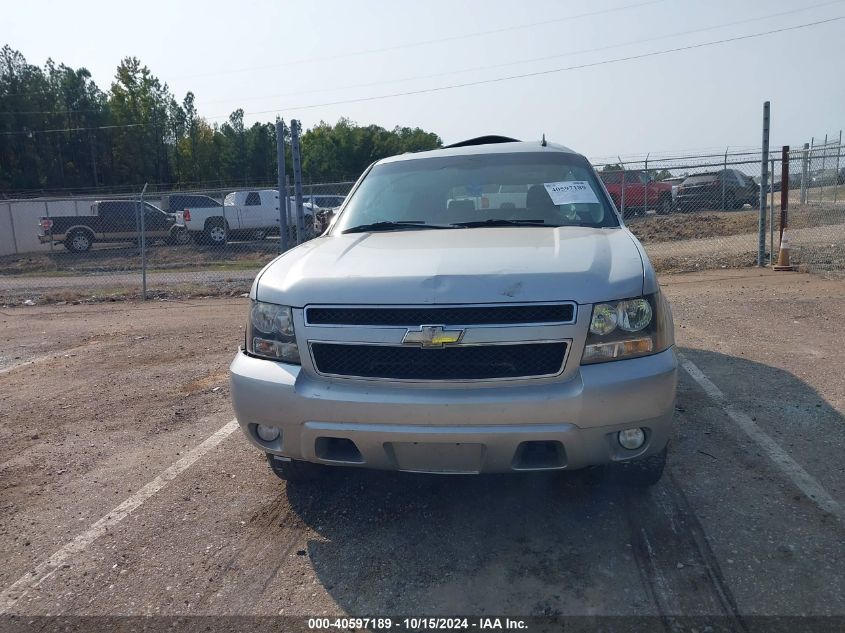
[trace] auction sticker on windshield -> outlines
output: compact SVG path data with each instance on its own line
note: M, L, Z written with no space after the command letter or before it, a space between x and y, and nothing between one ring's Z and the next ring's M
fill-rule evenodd
M564 182L544 183L546 189L554 204L557 205L577 203L600 203L588 181L562 181Z

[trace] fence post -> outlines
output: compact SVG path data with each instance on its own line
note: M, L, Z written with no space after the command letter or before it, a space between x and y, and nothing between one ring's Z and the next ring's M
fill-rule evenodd
M146 263L146 250L145 227L145 219L144 196L148 185L146 182L139 196L140 204L140 232L141 260L142 282L142 300L147 300L147 286Z
M296 209L296 243L299 244L303 242L304 222L304 214L302 194L302 180L301 167L300 144L300 122L297 120L291 120L291 142L294 182L294 190Z
M48 219L50 217L49 208L48 202L45 199L44 204L45 215ZM50 251L52 252L54 249L54 241L52 235L50 237ZM10 214L11 212L11 204L10 206Z
M720 178L721 180L721 207L722 211L726 211L726 188L727 166L727 160L729 147L726 147L725 155L724 156L723 171Z
M828 149L828 136L826 133L824 141L822 156L822 166L820 171L819 192L820 192L819 199L820 204L823 200L825 171L826 163L826 157Z
M807 182L809 167L809 150L810 144L804 142L802 154L801 174L800 193L799 200L801 205L806 204L807 196Z
M277 119L275 126L276 130L277 148L277 185L279 193L279 245L280 253L285 252L288 248L288 195L285 174L284 128L283 120Z
M15 224L14 219L14 214L12 210L12 204L10 201L8 204L8 211L13 247L14 254L18 254L19 250L17 241Z
M815 148L814 137L811 137L809 152L808 166L807 183L807 189L806 202L809 202L809 196L812 185L812 173L811 171L813 159L813 155Z
M774 199L774 183L775 163L775 159L771 158L771 167L770 172L772 181L769 187L770 192L769 215L769 235L770 233L769 248L770 253L769 260L769 264L773 266L774 260L774 244L773 240L774 232L774 210L775 206Z
M621 207L620 212L624 221L625 218L625 199L626 179L626 175L624 165L621 160L621 156L617 156L621 170L621 188L620 203Z
M842 142L842 131L840 130L839 134L839 138L837 146L836 173L834 185L834 197L833 202L835 206L837 204L838 196L839 181L840 165L840 157Z
M648 181L649 177L648 170L648 163L650 152L646 156L644 167L645 165L645 174L646 180L644 188L644 197L643 206L644 204L643 212L643 216L646 216L648 211Z
M766 192L768 185L768 172L770 117L770 101L765 101L763 108L763 136L762 140L761 175L760 200L758 235L758 251L757 264L759 268L765 266L765 239L766 217L766 205L767 201Z

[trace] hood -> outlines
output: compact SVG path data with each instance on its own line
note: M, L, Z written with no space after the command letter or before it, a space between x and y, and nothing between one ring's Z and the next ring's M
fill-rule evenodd
M470 229L405 231L336 235L314 239L276 259L261 272L253 287L253 296L259 300L298 307L310 304L438 304L526 302L573 300L579 303L591 303L640 295L643 291L644 276L643 261L635 238L624 228L597 229L578 227L543 228L535 227L494 227Z

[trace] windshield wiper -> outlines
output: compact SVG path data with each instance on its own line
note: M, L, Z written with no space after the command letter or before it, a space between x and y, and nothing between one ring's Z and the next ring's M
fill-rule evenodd
M343 234L352 233L373 232L412 229L450 229L456 227L452 225L426 224L424 221L381 221L352 227L342 231Z
M521 219L513 220L490 218L492 219L454 223L451 226L468 228L492 226L521 226L544 225L544 220L540 219Z

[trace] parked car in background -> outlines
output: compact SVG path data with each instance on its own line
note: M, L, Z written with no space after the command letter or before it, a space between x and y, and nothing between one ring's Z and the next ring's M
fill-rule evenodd
M226 196L222 205L214 206L188 207L176 213L178 223L183 225L196 242L218 246L224 244L231 239L262 239L272 233L278 234L280 222L279 207L279 195L277 190L260 190L232 192ZM305 240L315 235L315 214L309 203L305 205ZM288 227L295 227L293 207L288 214Z
M816 187L825 186L829 186L845 184L845 169L828 168L812 172L810 180L811 182L810 186Z
M221 202L207 195L175 193L173 194L166 194L161 197L160 207L164 212L176 213L187 208L210 208L223 207Z
M686 176L679 176L673 177L663 178L657 181L668 185L671 187L672 202L673 202L672 206L673 210L677 208L677 192L679 188L682 183L686 178Z
M725 209L741 209L746 203L756 208L759 204L760 186L750 177L735 169L700 173L688 176L677 190L677 198L679 209L683 212L705 209L719 210L723 208L723 195Z
M251 289L244 341L230 367L230 389L236 417L247 440L266 456L274 473L284 479L310 478L331 466L452 474L571 470L602 465L628 485L651 486L661 478L672 431L677 369L671 312L644 249L624 225L588 159L560 145L543 142L488 141L488 137L433 151L399 155L378 161L363 175L326 235L278 257L260 272ZM502 189L515 190L511 200L487 197L507 194Z
M343 203L346 197L346 196L341 195L317 194L315 195L304 196L304 200L310 203L314 207L318 209L335 209L340 207Z
M656 181L643 170L616 170L598 172L617 209L622 210L624 187L624 205L625 213L634 212L644 212L650 209L655 209L657 213L664 214L670 213L673 208L672 185L663 181Z
M303 196L304 206L309 207L315 211L315 230L318 235L327 229L337 209L341 206L346 197L342 195L326 194L317 194L313 195ZM295 205L295 198L291 196L291 205Z
M39 221L40 231L37 237L41 243L62 243L68 251L79 253L89 251L95 242L106 243L137 242L140 236L140 213L139 202L132 200L106 200L93 202L91 206L92 215L41 217ZM146 201L143 206L144 220L144 235L148 241L163 240L168 244L179 245L187 243L190 239L184 228L179 225L175 214L166 213Z

